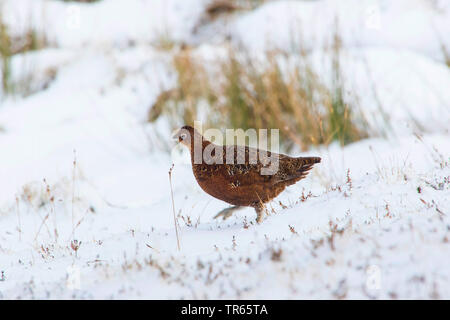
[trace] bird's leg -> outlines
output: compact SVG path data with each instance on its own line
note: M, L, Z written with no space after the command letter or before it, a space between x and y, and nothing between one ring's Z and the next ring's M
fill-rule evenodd
M258 224L262 222L263 221L263 217L265 212L265 206L261 204L261 205L256 206L255 209L257 216L256 221Z
M233 207L226 208L220 211L214 218L215 219L221 216L223 217L223 221L224 220L230 217L234 211L236 211L243 208L242 206L231 206Z

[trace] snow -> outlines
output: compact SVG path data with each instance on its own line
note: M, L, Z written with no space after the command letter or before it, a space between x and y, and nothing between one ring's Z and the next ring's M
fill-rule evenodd
M168 34L175 40L182 40L188 36L202 10L205 1L188 0L147 1L129 0L125 6L122 0L101 1L90 4L74 2L70 4L66 4L60 1L54 0L49 1L41 0L32 1L28 0L18 0L16 1L6 1L3 7L5 21L13 25L15 29L21 30L31 25L40 30L44 30L47 37L50 42L60 46L74 48L81 48L88 44L98 47L107 47L111 45L125 46L131 42L153 42Z
M437 5L433 6L432 1L410 0L388 1L371 1L349 0L341 1L328 0L324 1L275 1L267 4L237 20L231 27L231 33L236 36L236 41L252 50L284 49L296 51L300 49L310 50L330 43L337 30L346 47L386 47L416 51L439 60L443 59L441 45L450 46L449 39L445 35L450 32L450 25L448 21L448 4Z
M12 57L14 80L32 73L30 96L0 96L0 299L168 298L297 299L341 299L450 298L450 260L450 132L450 70L444 63L433 29L448 35L450 9L446 2L416 1L277 1L201 26L198 33L193 32L202 16L206 1L132 1L104 0L89 5L56 1L16 0L3 2L2 13L12 29L18 32L25 22L34 23L48 35L52 47ZM212 217L228 205L205 194L195 182L185 150L181 155L170 138L170 129L163 120L153 124L146 123L146 113L160 92L175 85L171 51L160 50L155 43L163 35L176 42L194 45L193 52L211 66L227 52L218 35L208 37L217 27L234 42L247 46L256 55L269 48L293 49L290 37L297 37L295 20L302 23L303 42L318 73L328 80L330 71L322 46L329 38L335 12L339 14L344 45L342 60L348 91L361 93L360 108L368 114L377 114L381 104L395 129L384 139L374 137L343 147L336 144L293 155L321 155L322 161L305 180L287 189L269 206L270 213L262 224L256 225L254 209L246 208L223 222ZM174 162L172 178L175 209L180 227L181 251L177 249L168 172ZM360 27L366 10L379 7L380 28ZM67 28L65 14L79 10L82 21L76 30ZM293 51L286 60L298 63ZM54 70L54 79L45 76L47 70ZM73 240L81 243L76 251Z

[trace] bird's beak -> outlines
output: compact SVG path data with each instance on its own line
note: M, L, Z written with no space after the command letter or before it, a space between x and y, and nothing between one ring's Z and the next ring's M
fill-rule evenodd
M172 135L172 139L177 142L179 142L179 140L180 134L178 130L176 133Z

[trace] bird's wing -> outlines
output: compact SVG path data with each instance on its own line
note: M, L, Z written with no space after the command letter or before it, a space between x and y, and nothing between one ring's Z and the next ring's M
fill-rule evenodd
M286 157L280 160L279 171L274 176L272 183L278 183L282 182L287 184L285 185L291 185L304 178L305 178L314 165L315 164L320 162L322 158L316 157L300 157L296 158Z
M259 150L245 146L224 146L224 153L223 158L224 164L221 173L227 181L234 183L239 183L240 186L248 186L256 184L267 183L272 179L272 176L267 176L261 175L261 170L264 166L260 159ZM229 162L231 158L233 162Z

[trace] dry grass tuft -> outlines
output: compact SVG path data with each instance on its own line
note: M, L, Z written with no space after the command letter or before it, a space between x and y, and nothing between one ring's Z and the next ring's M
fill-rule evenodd
M224 15L228 15L236 12L240 10L252 10L266 2L268 0L213 0L205 7L205 17L211 21L219 17Z
M215 19L219 16L225 14L229 14L234 12L240 8L237 4L236 1L224 0L214 0L206 7L205 12L211 21Z
M2 85L1 89L3 95L19 93L26 95L30 92L29 83L32 77L25 77L16 83L12 78L12 72L11 59L14 55L41 49L49 45L45 36L38 33L35 29L30 26L24 33L18 34L11 34L9 29L3 20L3 18L0 13L0 61L1 81Z
M174 128L184 123L191 123L199 117L198 110L203 99L206 99L210 105L214 105L217 99L212 88L206 71L199 61L195 61L192 57L189 49L182 51L174 57L173 61L175 69L178 75L178 81L177 85L174 89L166 91L159 95L156 102L149 111L148 120L153 121L163 114L167 116Z
M323 83L309 62L307 56L302 54L299 57L302 62L286 71L279 62L285 57L281 53L266 53L264 67L245 53L239 54L230 50L228 58L217 62L215 66L219 70L213 73L206 70L202 61L195 59L189 50L183 50L174 56L174 64L178 77L178 83L174 89L163 92L149 111L148 121L153 121L164 114L174 127L186 124L192 124L194 120L201 119L206 126L222 128L241 128L245 130L251 128L279 128L282 140L294 141L283 146L289 148L295 143L306 151L310 146L326 144L336 141L343 145L368 137L369 133L367 122L359 112L358 99L346 98L345 91L345 84L342 79L339 61L339 42L333 48L331 64L333 72L330 86Z

